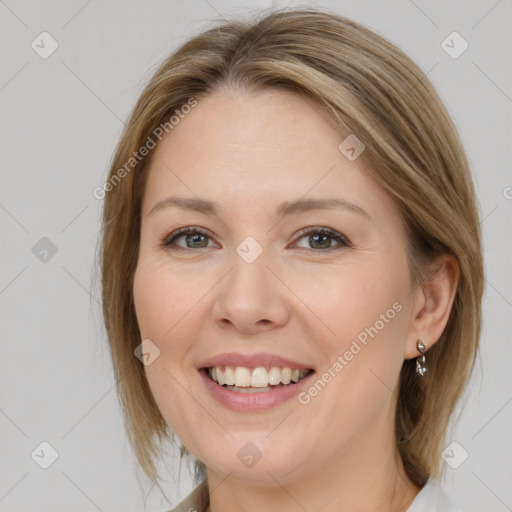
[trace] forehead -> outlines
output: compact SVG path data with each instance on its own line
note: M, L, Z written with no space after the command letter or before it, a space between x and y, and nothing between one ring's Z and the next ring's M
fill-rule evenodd
M216 202L243 206L246 202L261 204L280 203L308 196L332 196L337 194L346 199L358 200L372 216L377 213L378 206L393 208L391 198L375 183L366 170L362 159L348 160L338 148L345 138L325 111L315 102L291 93L271 90L257 93L237 92L222 90L199 99L197 106L181 119L156 147L150 167L143 208L147 212L155 203L171 193L209 198L214 194Z

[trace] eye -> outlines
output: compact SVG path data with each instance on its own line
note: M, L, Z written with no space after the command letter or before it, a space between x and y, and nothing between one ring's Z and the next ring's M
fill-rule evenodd
M162 246L163 246L172 250L180 251L189 249L204 248L208 247L208 242L209 236L206 232L199 228L191 226L177 230L166 237L162 242ZM183 238L185 245L176 244L176 241Z
M350 243L345 236L329 228L321 227L312 227L306 228L298 233L301 235L299 240L306 239L306 243L311 245L308 247L301 247L309 250L313 249L328 250L343 247L349 247ZM331 243L333 240L338 243L332 247Z
M217 244L209 245L210 237L208 233L201 228L190 226L178 230L165 237L161 245L166 248L176 251L181 251L189 249L200 249L215 246ZM305 238L310 247L296 246L308 250L320 250L324 251L332 249L351 246L349 242L345 236L329 228L321 227L308 227L299 232L299 241ZM182 238L185 245L176 242ZM332 246L332 241L336 241L336 245Z

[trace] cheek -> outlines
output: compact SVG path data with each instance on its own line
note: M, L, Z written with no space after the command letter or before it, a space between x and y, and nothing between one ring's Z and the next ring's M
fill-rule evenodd
M159 344L163 344L167 340L171 339L175 340L180 339L177 335L189 321L189 316L200 297L201 286L193 280L198 278L180 271L175 271L167 265L157 262L152 262L150 258L142 258L139 262L134 279L134 300L137 319L142 337L152 339Z
M388 332L399 323L406 289L405 282L397 276L383 272L383 263L379 265L366 264L348 266L336 271L318 272L309 279L298 277L294 286L298 296L306 306L311 305L310 314L304 318L312 318L311 312L324 326L323 332L328 336L323 336L328 342L329 348L343 348L346 341L358 338L362 343L378 333Z
M187 380L184 373L185 363L194 335L190 329L190 325L199 325L196 316L201 313L192 307L198 301L196 284L187 282L182 273L169 270L169 266L141 257L134 278L134 300L137 319L142 339L149 339L160 349L160 354L151 364L144 367L149 386L159 409L167 424L172 426L173 430L183 435L192 420L182 413L189 410L190 396L183 390L182 383Z
M312 304L315 317L307 314L310 336L314 335L312 327L313 322L321 326L321 331L317 331L315 343L322 353L322 373L329 370L336 375L334 388L340 386L350 389L358 395L365 394L365 386L378 385L379 378L387 385L393 386L403 360L403 355L408 316L406 311L407 287L407 276L398 273L392 266L387 267L384 261L366 261L365 265L354 265L344 268L342 273L338 272L315 276L315 279L308 280L308 287L301 285L305 303ZM389 268L390 272L383 272L384 268ZM386 388L381 382L380 387Z
M368 266L364 269L353 268L345 276L315 281L315 285L309 288L311 302L321 319L334 334L324 328L324 335L315 337L315 345L321 350L323 363L315 382L301 398L302 403L309 403L312 418L310 435L314 438L316 425L324 425L326 439L348 440L366 426L373 424L392 410L393 394L402 364L407 320L406 295L406 282L398 283L396 276L382 274L381 270ZM322 294L322 289L328 289L327 293ZM343 424L343 435L339 432ZM332 286L337 282L340 286Z

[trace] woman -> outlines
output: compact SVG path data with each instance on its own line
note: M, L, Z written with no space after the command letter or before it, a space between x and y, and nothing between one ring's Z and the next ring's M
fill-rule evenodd
M227 511L279 510L368 511L455 511L438 484L442 475L441 456L451 415L472 371L480 334L483 269L478 209L470 171L459 137L439 97L420 69L390 42L344 17L312 9L275 12L254 21L227 21L189 40L159 67L140 97L121 138L106 182L101 256L104 316L129 439L147 476L156 484L160 443L177 435L182 454L195 457L197 489L174 510Z

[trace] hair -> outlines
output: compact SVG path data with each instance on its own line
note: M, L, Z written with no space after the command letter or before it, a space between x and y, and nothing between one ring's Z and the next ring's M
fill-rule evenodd
M352 133L364 143L363 161L371 176L389 193L400 213L407 232L407 259L413 287L424 286L432 276L436 257L451 254L459 265L459 278L448 322L438 342L427 352L428 372L422 379L415 374L415 359L405 360L401 370L395 420L396 444L408 477L421 488L429 478L442 479L440 456L452 415L472 373L478 349L481 324L481 304L484 277L479 212L467 157L456 129L439 96L421 69L406 55L386 39L352 20L321 9L278 10L248 19L222 20L184 43L158 67L140 95L117 146L106 182L100 255L103 315L128 439L146 476L155 484L158 478L156 467L162 440L176 441L155 402L140 361L133 354L141 339L134 306L133 285L139 248L141 206L151 154L136 160L132 158L179 107L224 88L257 93L268 89L297 94L322 106L344 136ZM203 462L195 460L195 482L206 472ZM179 458L190 453L181 445Z

